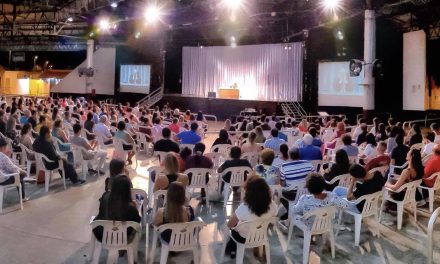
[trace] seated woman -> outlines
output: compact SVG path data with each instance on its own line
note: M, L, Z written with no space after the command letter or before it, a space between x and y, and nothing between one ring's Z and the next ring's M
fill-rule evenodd
M131 192L131 181L126 175L120 175L113 178L110 192L105 192L100 199L99 211L94 220L108 220L125 222L126 221L131 221L140 223L141 219L135 202L133 202ZM103 231L103 227L97 227L92 231L98 241L102 241ZM136 234L132 228L128 228L127 233L129 243L133 240Z
M342 122L338 122L337 125L336 129L333 133L328 139L328 141L324 143L321 147L321 151L324 155L324 152L325 148L331 149L335 149L337 144L336 140L342 137L346 132L346 128L344 123Z
M272 165L278 167L278 168L283 164L289 161L289 153L288 155L289 149L287 144L281 144L280 147L280 153L282 154L275 158Z
M167 193L166 202L163 208L159 208L154 216L154 220L153 224L156 226L160 226L164 224L175 223L184 223L189 222L194 220L194 209L190 206L185 206L186 202L185 187L182 183L178 182L174 182L169 184ZM164 230L160 235L164 241L169 242L171 235L171 230Z
M269 149L264 149L260 154L260 156L261 164L258 164L255 169L256 174L261 177L265 179L268 185L276 185L280 184L280 175L279 168L275 166L273 166L273 162L275 157L275 154L273 150Z
M194 154L186 158L185 165L185 169L199 168L212 169L214 164L213 165L213 161L210 158L203 155L205 150L205 146L204 144L199 142L195 144L194 150ZM203 187L201 191L201 196L204 197L206 196L205 190ZM188 174L189 182L191 182L192 174L190 173ZM206 183L210 182L209 181L209 174L207 174L206 177Z
M394 191L398 190L401 186L407 183L418 180L423 178L424 172L424 168L421 156L420 151L416 149L413 149L408 152L407 156L408 166L407 168L403 170L400 176L397 181L392 179L388 181L385 185L385 187L390 189ZM405 193L404 191L399 193L392 193L393 199L400 201L404 199ZM421 200L421 195L416 191L416 200Z
M350 166L349 159L347 154L345 150L341 149L340 148L337 152L336 150L335 159L335 163L331 167L326 169L323 176L326 181L330 181L334 178L341 175L346 174L348 173ZM337 182L332 185L326 185L326 190L328 191L332 191L337 185L338 187L338 182ZM325 163L324 166L326 165Z
M270 189L268 185L264 179L259 177L252 177L246 182L245 189L245 195L243 201L235 211L229 218L227 225L231 229L244 222L270 218L276 215L277 211L277 206L272 200ZM245 243L249 231L244 227L231 230L232 237L239 243ZM229 239L226 249L226 253L235 258L237 245L233 239Z
M125 131L126 125L124 121L120 121L117 125L118 130L115 133L115 138L121 139L125 141L129 145L123 144L123 150L133 150L133 145L135 142L131 136L130 135L130 134ZM131 165L132 163L132 159L135 154L135 152L134 151L130 151L129 153L128 151L127 160L128 164Z
M248 137L247 142L243 144L241 148L243 153L253 152L257 152L261 151L262 147L255 142L257 136L255 132L251 132Z
M165 172L161 174L155 179L154 184L153 190L154 192L158 190L164 190L168 189L169 184L176 181L182 183L185 187L189 184L189 180L186 174L179 173L179 164L177 154L170 152L165 157L163 164Z
M265 143L266 139L263 133L263 131L261 127L262 126L257 126L256 128L255 126L255 130L256 136L255 143Z
M58 139L63 143L69 143L68 137L65 132L63 123L60 119L56 119L53 125L52 133L51 131L52 136ZM70 153L71 149L70 145L66 144L59 144L59 150L63 152L67 152L68 158L68 159L71 163L73 160L73 154L71 151Z
M212 146L214 147L216 145L223 144L227 144L232 145L232 143L230 139L229 140L229 135L227 131L225 129L221 129L219 132L219 136L214 142Z
M19 142L27 148L31 150L32 150L32 145L34 141L34 139L32 135L31 125L28 123L24 125L23 125L22 129L20 133Z
M377 143L373 134L369 133L366 138L366 145L364 149L363 150L362 154L359 155L359 159L360 158L362 162L359 163L363 164L361 163L365 164L368 163L369 160L377 155L377 149L376 151Z

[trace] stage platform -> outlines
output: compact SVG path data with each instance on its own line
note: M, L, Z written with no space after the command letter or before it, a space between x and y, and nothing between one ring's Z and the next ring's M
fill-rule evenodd
M237 115L246 108L253 108L257 110L262 109L265 113L269 113L271 114L277 111L279 102L271 101L260 101L248 100L230 99L212 98L194 97L178 94L165 94L159 104L162 105L168 102L171 108L178 108L182 111L189 109L194 112L201 111L208 114L212 114L217 116L218 120L224 120L231 117L233 115Z

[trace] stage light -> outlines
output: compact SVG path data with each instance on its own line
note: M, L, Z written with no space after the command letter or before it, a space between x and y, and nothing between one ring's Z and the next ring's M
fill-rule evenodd
M107 18L101 18L98 23L99 29L103 31L108 31L110 29L111 25L110 20Z
M342 8L342 0L322 0L321 4L320 4L323 9L329 12L334 13L338 10Z
M146 11L144 16L146 20L146 22L150 24L150 23L154 23L160 19L161 15L160 7L159 9L157 6L151 5L153 6L149 6Z
M117 8L118 6L118 2L116 1L112 1L110 4L111 7L113 8Z
M344 35L341 30L337 30L337 31L336 35L337 39L342 40L344 39Z
M228 7L233 10L235 10L241 7L242 3L242 0L223 0L223 3Z
M141 32L137 31L134 36L136 38L134 39L139 39L141 35Z
M74 18L70 16L70 17L67 18L67 22L73 22L74 20Z

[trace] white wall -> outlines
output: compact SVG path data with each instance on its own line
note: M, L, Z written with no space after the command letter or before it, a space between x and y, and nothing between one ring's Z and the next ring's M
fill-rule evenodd
M426 74L426 33L421 29L420 31L405 33L403 37L403 110L416 110L421 111L425 110L425 96Z
M93 84L92 89L96 89L96 94L114 95L115 79L115 70L116 48L101 48L96 51L95 52L93 57L95 73L93 79ZM68 75L57 85L51 89L51 92L86 94L86 77L79 77L78 72L78 68L87 66L85 61L84 61Z

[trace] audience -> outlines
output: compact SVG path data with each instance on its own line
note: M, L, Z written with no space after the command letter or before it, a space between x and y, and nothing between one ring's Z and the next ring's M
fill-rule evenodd
M256 135L255 143L264 143L266 140L265 135L264 137L263 131L261 127L262 126L257 126L256 128L255 126L255 131L253 131L257 134Z
M382 141L383 142L379 142L378 147L377 145L376 152L377 154L369 159L364 168L368 171L377 167L383 166L387 166L389 165L391 161L390 157L386 154L385 154L387 147L386 143Z
M155 142L154 147L154 151L168 152L172 151L176 153L179 153L180 149L178 144L172 140L170 139L171 135L171 130L168 128L163 128L162 133L162 139L159 140Z
M344 150L349 157L357 157L359 153L359 151L357 147L352 145L352 139L350 135L348 134L346 134L342 136L342 138L343 146L340 148Z
M404 139L402 134L398 134L395 139L397 145L393 150L391 154L391 160L390 164L393 165L397 166L401 166L405 164L407 155L410 149L409 147L403 144ZM398 168L394 169L394 173L398 175L400 174L402 170Z
M303 140L304 146L300 148L299 147L300 155L300 159L303 160L322 160L322 154L320 148L317 147L313 145L313 138L310 134L306 134L305 136L304 134Z
M274 151L278 151L281 144L285 143L287 142L283 140L278 137L278 133L279 133L278 129L275 128L271 130L271 138L267 139L264 144L264 147L272 149Z
M203 155L205 151L205 145L200 142L195 144L194 151L194 155L192 155L186 158L185 163L185 168L186 170L194 168L199 168L212 169L214 164L213 165L213 161L210 158ZM201 193L201 197L205 197L205 191L202 187ZM190 172L188 175L189 181L190 184L191 182L192 175ZM209 181L209 174L207 174L206 177L206 183L210 182Z
M279 149L280 155L277 156L274 160L272 164L274 166L278 167L278 168L283 164L289 161L289 149L287 144L281 144Z
M201 141L201 139L200 135L197 134L198 127L199 127L197 123L193 122L190 127L190 131L183 131L176 135L177 139L179 139L181 144L195 144Z
M275 154L273 150L269 149L265 149L261 151L260 156L261 163L256 166L255 171L256 175L260 176L260 177L264 178L268 185L280 185L280 181L279 168L272 165L275 157Z
M165 170L164 174L160 174L155 180L154 184L153 191L164 190L168 189L169 184L173 182L178 182L182 183L185 187L189 184L189 180L186 174L179 173L179 162L176 153L170 152L165 157L163 164Z
M248 160L246 159L241 159L241 151L240 147L235 146L230 149L230 158L232 159L227 160L219 167L217 171L221 173L229 168L236 167L247 167L252 168L252 166ZM228 183L230 182L231 174L232 173L228 173L222 176L223 180L224 181ZM221 190L222 192L223 190L224 184L222 181ZM248 175L245 175L245 179L246 177Z
M335 163L330 166L330 167L325 169L323 176L324 177L326 181L330 181L334 178L341 175L346 174L348 173L350 165L349 158L345 150L344 149L340 149L336 151L335 158ZM328 185L326 186L326 190L331 191L337 186L338 186L338 182L337 182L332 185Z
M221 129L219 132L219 137L216 139L215 140L212 146L213 147L217 145L222 144L232 145L232 143L230 139L229 140L229 135L227 131L225 129Z

